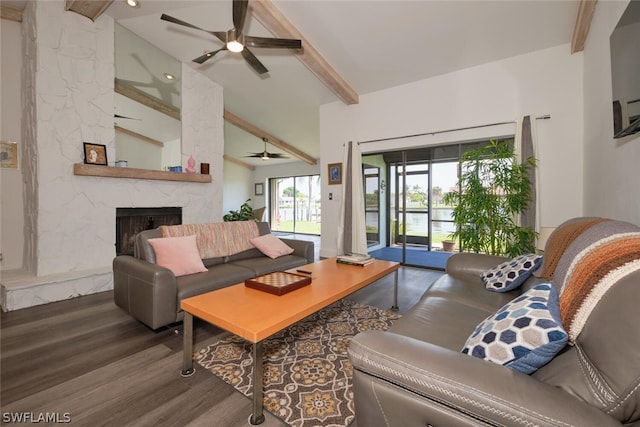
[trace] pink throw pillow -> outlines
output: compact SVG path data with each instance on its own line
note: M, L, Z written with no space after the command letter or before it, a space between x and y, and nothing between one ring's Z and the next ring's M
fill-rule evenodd
M249 240L255 246L263 253L267 256L273 259L286 255L293 253L294 249L290 247L280 240L279 238L272 234L266 234Z
M156 264L172 271L176 277L195 273L208 271L204 265L200 256L197 245L195 235L190 236L157 238L147 240L153 248L156 256Z

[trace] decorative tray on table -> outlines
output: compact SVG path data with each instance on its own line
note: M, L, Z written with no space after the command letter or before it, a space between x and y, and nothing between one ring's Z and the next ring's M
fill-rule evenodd
M311 276L302 275L285 272L274 272L252 278L245 280L245 286L251 288L278 295L282 295L310 284L312 280Z

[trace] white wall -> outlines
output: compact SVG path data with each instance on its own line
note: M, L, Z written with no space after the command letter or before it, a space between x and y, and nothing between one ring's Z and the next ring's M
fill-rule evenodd
M0 23L0 43L1 65L0 73L2 77L0 84L0 140L18 142L18 162L22 160L22 149L24 142L21 135L21 115L22 111L21 86L22 51L21 34L21 23L5 20ZM18 169L0 169L0 252L2 256L0 263L0 270L6 270L22 268L24 242L23 234L24 230L23 186L22 179L22 166L18 164Z
M321 170L323 174L323 206L321 256L333 256L336 252L337 225L342 186L326 186L326 164L342 161L343 143L350 140L362 141L514 120L517 116L551 114L551 120L538 121L541 225L555 225L570 217L582 215L583 186L582 179L583 139L582 54L571 55L569 44L551 48L471 68L382 91L360 96L360 104L347 106L338 102L322 106L320 110ZM515 124L490 128L360 145L363 154L411 146L413 147L514 134ZM328 192L334 193L333 201L328 200Z
M640 175L637 168L640 163L640 133L620 139L613 139L612 106L612 91L609 37L629 2L623 1L616 2L598 2L584 51L584 99L585 109L584 132L585 137L584 182L585 191L584 210L586 215L608 217L640 224Z
M252 199L250 203L253 207L259 207L253 199L253 173L250 169L226 160L223 163L224 173L223 192L224 196L222 202L222 215L229 213L229 211L235 211L239 210L241 205L248 199ZM222 220L221 216L218 220Z

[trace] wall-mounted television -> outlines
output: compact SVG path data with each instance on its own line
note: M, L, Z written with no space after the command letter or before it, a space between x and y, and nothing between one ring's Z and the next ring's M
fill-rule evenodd
M610 37L612 81L614 138L620 138L640 132L640 0L632 0L627 7Z

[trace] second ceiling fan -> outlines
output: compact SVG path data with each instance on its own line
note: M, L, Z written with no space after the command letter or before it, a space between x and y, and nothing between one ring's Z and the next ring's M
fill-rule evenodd
M301 40L294 39L271 38L250 36L243 33L248 7L248 0L233 0L233 22L234 28L227 31L209 31L162 13L161 19L176 24L203 31L214 36L225 44L222 48L212 51L208 51L203 55L194 59L192 61L201 64L216 55L218 52L226 50L233 52L240 53L253 69L259 74L264 74L269 71L247 47L266 48L280 48L299 49L303 46Z
M271 153L267 151L267 145L268 139L264 137L262 139L264 142L264 151L262 152L253 153L253 154L249 156L245 156L243 157L248 157L259 158L263 160L274 159L285 159L290 158L285 155L278 153Z

